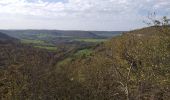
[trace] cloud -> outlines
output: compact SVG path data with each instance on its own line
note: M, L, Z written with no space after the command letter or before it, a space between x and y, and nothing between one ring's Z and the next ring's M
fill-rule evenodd
M60 15L81 14L79 13L84 14L82 13L86 14L88 12L94 13L109 12L120 12L126 9L126 5L120 5L124 3L122 2L115 2L115 0L106 1L104 0L70 0L66 3L60 2L56 2L50 3L52 2L47 2L39 0L38 2L29 2L26 0L1 0L0 3L1 7L0 12L3 13L3 12L6 13L24 14L27 15L44 15L48 16L49 15L56 16Z
M126 30L142 26L140 22L146 14L150 11L160 11L164 12L164 14L170 15L169 13L170 7L170 1L168 0L66 0L58 0L55 2L50 2L50 0L0 0L0 22L1 20L5 24L4 19L8 19L13 21L15 22L10 24L15 24L20 20L24 21L25 22L29 21L32 26L27 27L29 26L23 28L48 28L46 27L51 28L73 29L98 30L117 30L122 29ZM16 28L23 27L22 22L21 24L12 27ZM42 26L36 23L40 22L47 25ZM5 28L9 25L3 25L5 26L0 26ZM133 23L130 26L129 23ZM119 27L124 27L122 28Z

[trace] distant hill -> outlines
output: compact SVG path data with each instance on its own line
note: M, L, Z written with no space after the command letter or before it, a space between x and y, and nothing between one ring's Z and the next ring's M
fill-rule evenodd
M124 31L77 31L73 30L69 31L59 30L0 30L0 32L6 33L7 34L16 38L34 37L40 37L38 38L49 37L68 37L83 38L109 38L116 35L120 34Z
M1 43L10 42L15 42L19 40L17 39L12 37L0 32L0 41Z

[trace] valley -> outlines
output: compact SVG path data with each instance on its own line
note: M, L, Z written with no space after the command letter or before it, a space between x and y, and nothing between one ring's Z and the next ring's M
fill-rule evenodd
M34 100L44 100L48 99L52 100L56 99L75 100L77 97L80 100L110 100L114 99L119 100L127 100L127 95L126 90L128 87L128 98L135 100L140 94L140 98L163 98L168 100L169 96L169 75L170 56L169 47L169 33L164 33L160 31L161 27L150 27L131 31L117 35L113 34L114 37L110 38L110 36L106 38L100 36L95 38L93 34L91 38L88 34L86 38L74 36L76 37L66 35L60 36L52 36L45 34L37 35L38 33L24 35L21 33L6 33L0 33L0 96L2 100L14 100L12 99L21 100L25 99ZM163 96L158 94L160 93L164 94ZM140 86L143 90L139 89ZM141 97L141 91L143 95Z
M170 100L170 0L0 0L0 100Z
M77 44L78 47L82 45L83 47L84 45L89 46L94 45L99 43L102 42L106 41L108 39L113 36L121 35L122 32L120 31L70 31L52 30L0 30L0 32L4 33L10 36L20 40L22 42L20 43L31 45L36 48L45 49L52 51L58 50L57 49L57 47L66 46L70 46L74 45L76 46Z

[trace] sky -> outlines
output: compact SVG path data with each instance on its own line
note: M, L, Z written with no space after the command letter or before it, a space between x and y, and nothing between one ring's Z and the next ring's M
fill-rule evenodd
M0 0L0 29L45 29L68 30L86 30L109 31L125 31L143 27L148 26L143 23L144 20L147 20L147 15L152 12L156 12L158 18L162 16L166 16L170 17L170 0Z

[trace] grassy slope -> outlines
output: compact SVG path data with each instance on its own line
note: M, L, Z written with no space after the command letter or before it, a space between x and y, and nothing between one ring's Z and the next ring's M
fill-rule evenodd
M70 56L59 62L58 63L57 65L59 66L69 64L67 63L71 63L72 60L79 58L89 57L93 52L93 50L91 49L81 49L83 50L79 50Z

